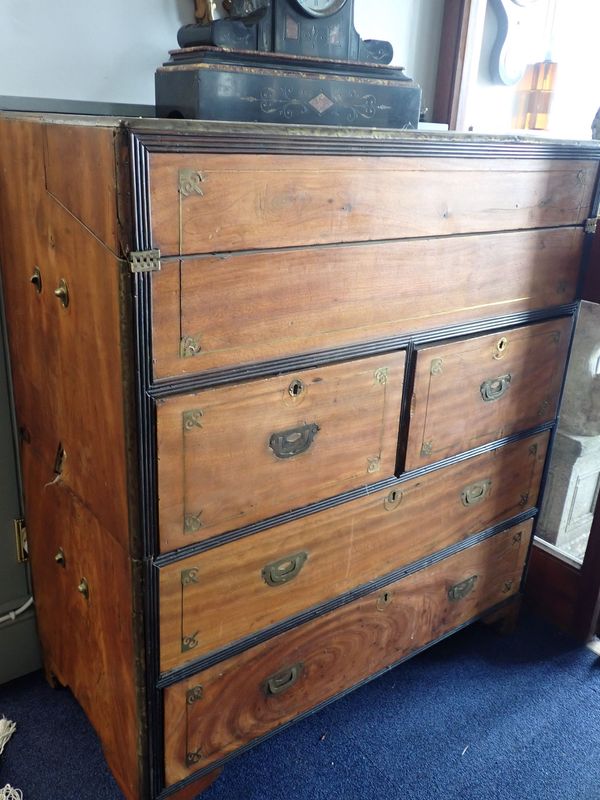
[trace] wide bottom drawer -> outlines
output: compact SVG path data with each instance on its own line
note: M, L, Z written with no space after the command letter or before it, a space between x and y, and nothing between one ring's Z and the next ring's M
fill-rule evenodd
M532 527L531 521L506 531L323 616L287 632L165 690L165 766L168 786L236 751L305 712L375 674L518 592Z

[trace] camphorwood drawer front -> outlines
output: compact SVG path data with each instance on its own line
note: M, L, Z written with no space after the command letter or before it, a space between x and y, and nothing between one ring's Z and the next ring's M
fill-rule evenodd
M291 373L277 377L206 390L157 402L157 417L160 545L162 551L180 547L393 475L396 463L405 358L404 352L396 351L385 355Z
M450 343L425 347L418 352L411 411L405 469L411 470L549 421L555 417L569 345L572 321L569 317Z
M323 702L375 674L518 592L531 532L531 520L491 538L283 634L164 690L166 781L168 785L220 759Z
M583 227L501 233L292 250L199 257L164 263L160 272L152 276L153 306L153 357L155 377L160 378L347 345L435 327L554 306L574 300L584 237ZM439 281L441 263L452 277L447 281Z
M596 162L569 160L383 157L379 156L306 156L243 154L200 154L150 153L150 192L153 243L165 255L202 253L505 230L581 224L586 219L593 192L597 167Z
M324 602L443 549L535 506L550 433L546 432L371 495L213 549L160 569L160 615L161 671L167 671Z

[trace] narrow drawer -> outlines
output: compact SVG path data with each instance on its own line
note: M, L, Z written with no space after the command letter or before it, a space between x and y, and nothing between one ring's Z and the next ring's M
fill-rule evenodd
M591 205L597 167L594 161L523 159L419 158L364 156L295 156L291 155L150 153L150 191L153 243L165 255L192 254L452 234L575 225L583 223Z
M161 271L152 275L153 309L153 358L156 379L343 346L451 324L554 306L574 300L584 237L583 228L562 228L342 246L202 257L164 263ZM441 273L450 277L440 281Z
M166 784L171 784L223 758L274 729L375 674L518 592L531 532L531 521L494 537L284 634L164 690Z
M569 344L572 321L570 317L451 343L425 347L418 352L406 460L406 470L416 468L549 421L555 417Z
M403 351L388 354L170 398L158 403L157 414L160 543L162 551L180 547L393 475L395 470L405 358Z
M445 548L535 506L548 443L546 432L397 486L223 546L166 566L160 570L160 618L161 670L165 672L308 609Z

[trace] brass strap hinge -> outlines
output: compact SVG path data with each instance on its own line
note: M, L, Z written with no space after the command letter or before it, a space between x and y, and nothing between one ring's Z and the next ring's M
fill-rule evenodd
M161 271L161 254L159 249L140 251L131 251L129 254L129 260L130 268L132 273L140 273Z
M595 234L597 229L598 218L588 218L585 223L584 229L586 234Z
M29 558L26 526L24 519L15 519L13 522L15 534L16 554L18 563L23 563L27 562Z

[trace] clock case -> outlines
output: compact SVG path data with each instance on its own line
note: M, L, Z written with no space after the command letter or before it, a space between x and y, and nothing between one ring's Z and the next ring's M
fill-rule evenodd
M225 18L206 24L187 25L180 29L177 39L182 48L170 52L171 59L158 69L155 77L157 116L231 121L296 123L415 129L418 124L422 91L400 68L387 66L393 55L391 43L377 40L363 41L354 28L354 0L349 0L331 15L314 17L302 11L294 0L273 0L262 17L246 20Z

